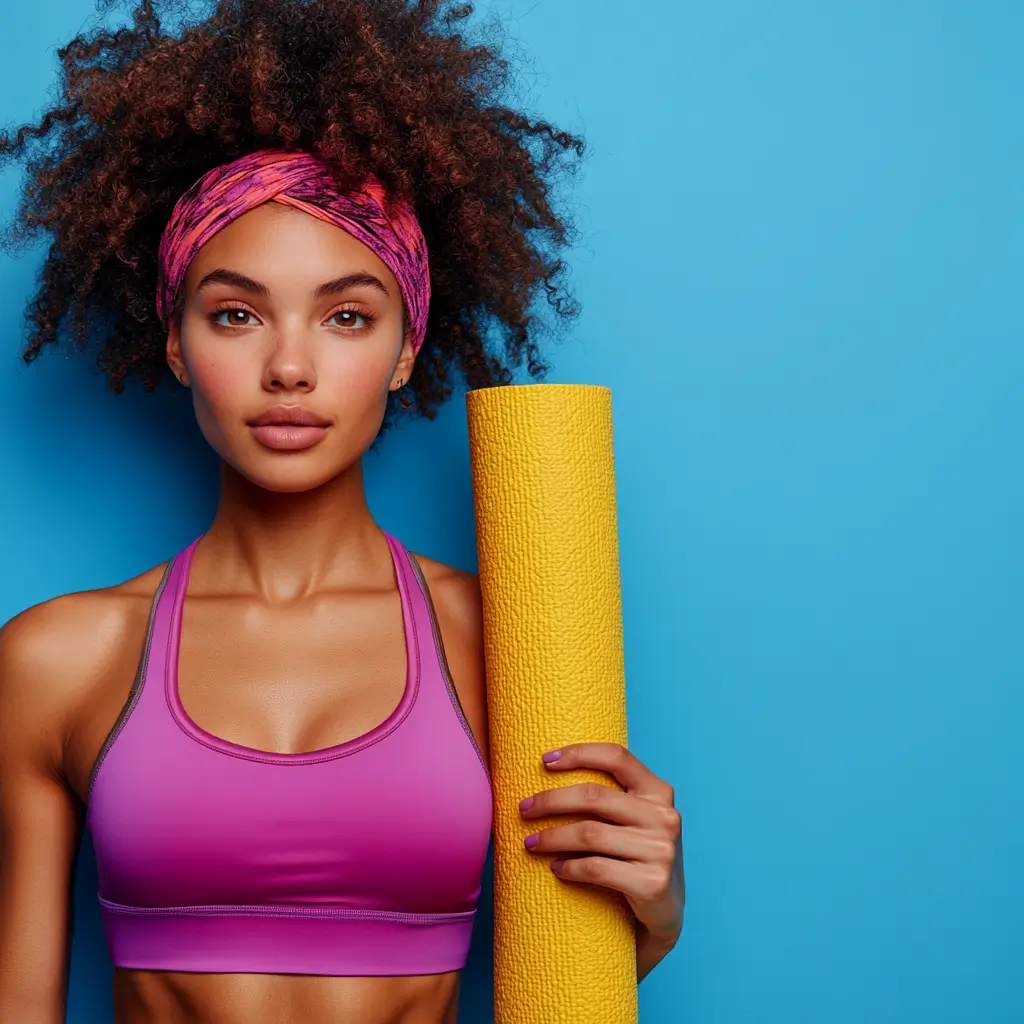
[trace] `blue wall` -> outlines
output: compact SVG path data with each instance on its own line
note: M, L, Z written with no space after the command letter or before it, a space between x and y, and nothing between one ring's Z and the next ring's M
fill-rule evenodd
M588 136L593 152L576 192L584 233L573 276L586 311L574 335L554 352L555 381L611 384L615 405L631 743L639 755L676 785L685 825L689 901L684 941L640 989L642 1024L1007 1022L1024 1020L1024 994L1013 978L1024 944L1022 754L1024 446L1021 268L1024 264L1024 8L1008 0L718 1L492 0L531 59L525 80L537 109ZM1 262L0 395L5 541L0 558L0 618L59 592L111 583L164 558L202 529L214 505L215 467L175 395L108 397L86 364L57 354L26 370L14 358L36 258ZM440 420L397 432L368 463L368 484L377 518L417 550L471 568L474 560L464 407L458 399ZM52 79L53 49L89 15L87 0L50 0L1 10L0 121L31 116ZM89 852L81 865L71 1021L108 1020L108 964L94 912ZM464 1022L490 1019L486 906L466 983ZM429 499L409 506L409 479ZM9 210L13 178L6 179L0 205Z

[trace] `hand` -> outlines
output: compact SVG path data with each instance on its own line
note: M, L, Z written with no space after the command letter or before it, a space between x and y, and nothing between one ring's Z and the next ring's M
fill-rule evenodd
M656 776L623 746L614 743L583 743L564 746L555 758L546 753L544 762L550 770L595 769L610 773L626 791L622 792L597 783L581 783L543 791L522 801L521 816L528 820L555 815L587 815L587 820L541 830L526 838L527 848L534 853L569 853L574 855L552 861L551 868L560 879L600 885L623 894L650 940L670 950L681 933L685 894L681 836L681 816L674 806L674 788Z

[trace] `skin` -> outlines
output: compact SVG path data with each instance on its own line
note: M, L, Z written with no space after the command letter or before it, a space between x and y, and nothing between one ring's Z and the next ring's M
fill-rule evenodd
M179 691L189 716L213 734L249 746L283 753L319 749L361 735L386 718L400 697L405 668L400 606L388 545L365 503L361 458L379 430L389 392L410 377L414 359L397 282L380 260L348 233L272 202L242 216L207 242L188 270L182 319L168 331L167 363L192 396L200 428L222 460L221 498L212 525L196 549L183 620ZM142 647L150 608L163 565L116 586L60 597L24 611L0 631L0 1020L53 1024L64 1020L71 878L92 766L128 695ZM562 854L555 872L563 884L597 884L623 892L637 917L637 977L642 979L678 941L685 898L679 816L671 788L627 750L612 744L580 743L564 746L550 773L585 767L609 772L624 791L588 784L560 786L557 778L521 810L539 838L527 854ZM125 1024L329 1024L455 1024L459 973L410 977L341 977L199 974L116 970L114 982L116 1020ZM485 758L489 758L479 584L473 575L415 554L430 588L458 697ZM260 442L248 424L253 417L280 403L312 410L330 424L319 443L299 453L273 451ZM574 825L543 828L545 815L580 815ZM319 285L346 278L344 287L316 295Z

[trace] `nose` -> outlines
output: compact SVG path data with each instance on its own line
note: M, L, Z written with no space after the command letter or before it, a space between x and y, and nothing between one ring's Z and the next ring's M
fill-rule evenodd
M263 389L272 393L286 393L293 392L308 393L316 388L315 362L312 348L300 330L289 331L278 334L266 365L263 378Z

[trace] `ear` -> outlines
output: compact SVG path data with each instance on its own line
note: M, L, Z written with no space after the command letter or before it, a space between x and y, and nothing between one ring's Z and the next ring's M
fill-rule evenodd
M389 387L389 391L397 391L410 381L416 357L409 332L406 332L399 358L392 373Z
M188 375L181 349L180 330L180 322L175 318L169 326L166 347L166 357L168 365L175 376L183 385L188 386Z

